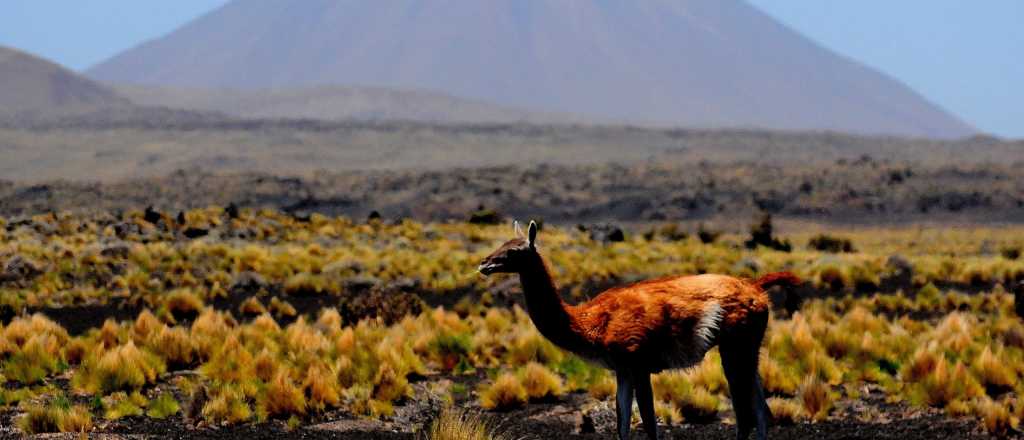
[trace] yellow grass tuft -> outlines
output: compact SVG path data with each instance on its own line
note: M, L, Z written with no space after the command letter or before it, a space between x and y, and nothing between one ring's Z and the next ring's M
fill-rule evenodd
M766 400L773 417L773 422L777 425L791 425L806 418L802 402L799 402L792 399L786 399L773 397Z
M161 394L156 398L150 401L146 411L146 415L151 418L158 419L163 419L177 414L180 410L180 403L175 399L171 393L166 392Z
M92 429L92 415L88 409L79 405L72 406L66 397L59 396L48 405L44 406L36 404L27 407L26 414L17 420L17 426L26 434L35 434L65 432L71 432L86 433Z
M986 346L973 363L973 369L981 384L987 388L995 390L1008 390L1013 388L1016 384L1015 373L1008 363L992 352L990 347Z
M505 440L510 439L499 432L498 428L490 423L480 415L446 407L430 425L428 437L431 440Z
M404 374L400 374L390 363L382 363L379 368L374 380L374 388L373 395L374 399L385 402L390 402L402 399L412 395L412 390Z
M32 335L22 346L14 351L7 359L0 362L0 371L6 379L13 380L25 384L33 384L41 381L48 376L57 372L61 369L61 347L57 337L49 333Z
M102 344L102 347L108 349L118 346L120 343L120 336L119 338L120 329L119 325L112 319L106 319L101 327L99 335L99 340Z
M1005 404L994 401L988 397L984 397L976 400L974 407L975 414L981 419L982 423L988 432L994 434L1005 434L1011 429L1015 423L1010 411Z
M539 400L559 396L564 393L564 386L561 378L546 367L536 362L531 362L523 369L521 382L527 393L529 399L534 400Z
M267 310L259 300L255 296L251 296L240 304L239 311L243 316L254 316L261 315L267 312Z
M148 309L144 309L136 319L132 327L133 338L136 343L141 345L166 326Z
M248 421L252 416L252 412L242 392L235 388L231 387L222 387L202 408L201 412L204 419L210 422L234 424Z
M492 383L479 391L480 404L482 408L489 410L497 410L501 411L513 409L524 406L528 399L528 395L526 390L515 375L508 373L503 373Z
M340 401L340 389L337 377L332 371L325 366L321 365L313 365L307 372L303 387L308 393L310 406L316 409L321 410L327 407L336 407Z
M139 416L144 413L143 409L148 403L145 397L136 391L130 395L124 392L117 392L107 396L102 399L102 403L104 410L104 418L108 420L114 420L130 416Z
M795 373L796 370L792 368L784 368L773 358L769 356L763 356L759 364L759 371L762 378L763 386L766 391L770 393L791 396L795 395L799 386L799 379Z
M833 397L829 385L816 377L808 377L801 385L798 391L798 395L803 405L803 410L808 417L815 421L820 421L827 418L833 404Z
M261 397L260 402L260 407L269 416L276 416L305 415L307 406L305 398L301 389L295 385L287 370L281 369L271 381L267 383L264 393Z
M589 387L588 393L590 396L598 400L603 401L608 399L615 395L616 387L615 379L610 375L605 375Z
M179 327L171 328L163 326L156 335L151 338L151 342L147 347L157 353L168 363L177 366L187 366L192 365L195 359L195 349L189 334L184 328Z
M175 317L197 315L203 309L204 305L202 299L190 290L180 289L172 292L165 298L164 305L168 311L172 313Z
M269 306L269 309L272 314L280 318L289 317L293 317L297 315L297 311L291 304L286 301L281 300L276 296L271 299Z
M105 394L117 391L125 391L136 390L149 383L153 383L159 374L165 372L165 365L158 357L147 351L138 348L134 342L130 341L126 344L87 358L73 378L72 383L79 389L89 393L101 393Z

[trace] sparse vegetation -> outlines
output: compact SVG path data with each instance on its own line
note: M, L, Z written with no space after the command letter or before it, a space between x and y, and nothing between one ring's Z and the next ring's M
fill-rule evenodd
M39 232L27 226L15 227L0 240L0 255L24 254L43 270L39 276L25 283L0 285L1 303L51 314L18 314L0 326L0 411L13 411L23 432L90 431L92 416L115 420L125 416L199 420L218 425L267 422L298 426L337 412L387 420L405 405L417 405L428 388L446 402L476 402L487 411L517 411L520 407L583 398L607 406L614 390L613 374L560 350L541 336L521 307L496 299L509 294L503 286L470 273L483 252L508 234L508 226L372 222L367 224L315 215L300 221L284 214L241 209L232 220L219 207L184 213L189 224L252 228L257 238L245 241L181 241L140 220L144 213L125 213L132 225L121 239L132 245L105 252L89 234L119 237L109 220L70 216L44 216L37 220L63 237L60 245L41 245ZM597 242L579 231L548 225L542 245L561 270L568 295L590 295L593 286L676 273L722 272L744 276L789 269L812 282L805 303L791 314L774 313L765 341L760 370L777 423L803 423L830 419L867 389L886 394L892 404L931 409L974 420L995 434L1020 426L1024 349L1024 324L1015 316L1012 285L1024 277L1024 264L977 245L987 239L991 250L1012 242L1020 231L1014 228L941 231L922 229L876 229L843 231L857 246L857 253L830 253L800 246L787 253L764 247L744 249L741 234L725 232L711 242L682 237L679 229L653 227L654 235L626 234L621 242ZM654 378L658 414L669 423L708 423L727 417L729 392L714 349L704 362L687 371L663 373ZM418 308L389 315L367 301L373 291L421 297ZM121 312L83 326L79 316L62 316L60 306L82 305ZM804 244L821 232L772 227L772 236ZM430 307L430 303L454 304L455 293L470 299L462 307ZM911 277L898 283L889 278L910 266ZM75 395L75 404L67 406L56 396ZM204 399L180 398L205 389ZM898 269L890 255L906 255Z

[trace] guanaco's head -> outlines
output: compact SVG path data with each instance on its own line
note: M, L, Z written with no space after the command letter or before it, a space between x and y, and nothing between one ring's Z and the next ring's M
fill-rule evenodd
M535 257L537 251L535 244L538 228L537 224L531 220L528 229L528 234L524 236L518 222L514 222L514 229L515 237L505 243L490 255L484 259L478 268L479 272L484 275L490 275L496 273L519 273L530 260Z

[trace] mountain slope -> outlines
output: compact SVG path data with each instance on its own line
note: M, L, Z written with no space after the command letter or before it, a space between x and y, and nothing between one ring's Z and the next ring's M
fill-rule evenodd
M547 122L574 122L569 116L525 111L428 92L366 87L321 86L304 88L264 90L191 88L156 86L123 85L115 87L118 93L140 105L217 112L240 118L287 118L358 121L400 120L433 123L466 122L474 123Z
M520 108L590 115L628 121L704 127L738 126L783 129L818 129L940 137L966 136L974 130L890 77L823 49L740 0L649 0L639 1L593 0L387 0L236 0L162 38L143 44L89 70L91 76L109 82L208 87L260 88L323 85L363 85L428 90Z
M129 105L128 101L120 97L112 90L91 80L80 76L54 63L17 50L0 46L0 115L16 115L49 116L93 111L102 109L121 108Z

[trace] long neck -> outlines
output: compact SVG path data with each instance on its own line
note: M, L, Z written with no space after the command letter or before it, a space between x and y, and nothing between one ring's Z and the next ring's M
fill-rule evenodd
M584 340L574 322L574 317L569 306L560 297L547 265L540 253L536 255L519 274L526 301L527 311L533 322L540 332L544 336L560 347L573 351L579 349Z

